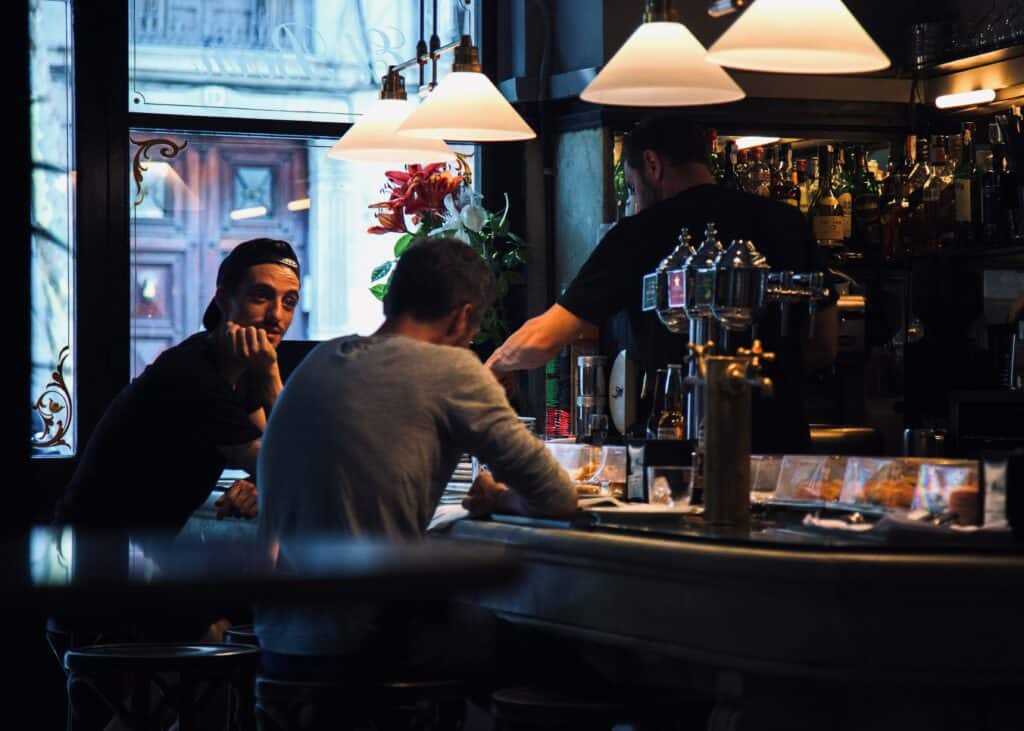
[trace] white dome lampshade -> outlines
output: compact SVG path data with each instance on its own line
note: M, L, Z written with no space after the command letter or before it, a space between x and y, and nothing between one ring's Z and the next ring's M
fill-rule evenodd
M470 71L453 71L440 81L438 85L399 128L399 135L414 138L428 137L467 142L510 141L533 139L537 135L501 94L497 88L483 73Z
M412 138L399 135L396 131L414 110L414 106L404 99L378 99L373 105L333 146L327 154L331 158L355 161L383 162L409 165L453 161L457 156L442 139Z
M889 67L891 62L841 0L755 0L750 6L709 50L707 58L712 63L731 68L762 72L816 74L861 73L881 70Z
M722 68L707 62L705 48L685 26L677 22L656 21L642 23L579 96L585 101L598 104L645 107L695 106L737 101L745 97L745 93Z

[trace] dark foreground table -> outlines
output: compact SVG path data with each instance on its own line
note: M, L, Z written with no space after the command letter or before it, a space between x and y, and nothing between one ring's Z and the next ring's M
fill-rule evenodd
M112 535L89 535L66 528L38 527L29 538L29 587L8 599L7 607L82 615L134 609L158 609L183 605L247 605L266 600L396 599L405 597L444 598L459 590L494 588L519 577L521 568L514 556L499 546L485 547L430 543L399 544L336 538L311 539L290 546L291 556L302 554L303 573L277 570L265 547L254 539L208 540L199 541L153 535L142 541L128 543Z

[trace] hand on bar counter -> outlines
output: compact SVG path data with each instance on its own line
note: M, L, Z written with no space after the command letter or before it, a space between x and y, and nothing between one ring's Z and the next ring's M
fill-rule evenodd
M255 484L249 480L241 479L235 481L214 504L218 509L216 516L218 521L228 517L254 518L257 514L258 502L257 489Z
M510 490L507 486L496 481L489 472L481 471L474 481L462 502L462 507L468 511L471 517L482 517L490 514L497 509L499 498L502 494Z

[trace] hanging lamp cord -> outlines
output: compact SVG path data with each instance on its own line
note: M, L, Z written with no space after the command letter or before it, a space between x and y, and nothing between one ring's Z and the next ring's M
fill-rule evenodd
M441 45L437 30L438 26L438 4L437 0L433 0L433 13L432 17L433 31L430 41L430 46L429 50L431 55L432 71L431 90L437 87L437 72L438 52Z
M422 59L418 61L419 73L419 86L422 87L425 81L425 67L426 61L422 60L426 56L428 49L425 37L425 0L420 0L419 29L419 39L417 43L416 50L417 59Z

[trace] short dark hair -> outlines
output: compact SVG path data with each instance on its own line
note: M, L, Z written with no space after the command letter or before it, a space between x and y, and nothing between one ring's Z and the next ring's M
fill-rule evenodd
M432 322L442 319L453 310L466 304L473 305L475 317L482 317L484 310L493 303L497 295L496 279L489 265L468 245L453 238L437 237L415 244L402 255L396 266L383 302L384 313L387 318L406 315L423 322Z
M680 165L689 163L708 164L707 131L686 117L676 114L663 114L649 117L641 121L624 137L622 153L626 162L635 170L643 169L643 151L652 150L672 164Z

